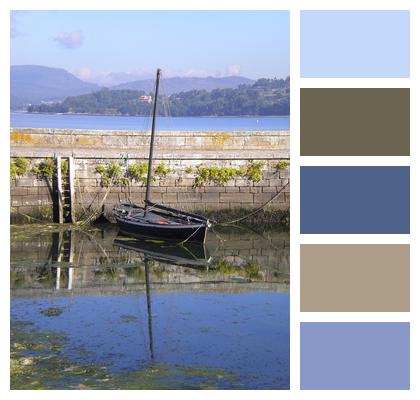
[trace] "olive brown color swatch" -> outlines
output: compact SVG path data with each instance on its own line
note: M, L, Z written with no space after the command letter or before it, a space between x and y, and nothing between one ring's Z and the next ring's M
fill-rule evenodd
M406 88L305 88L300 91L301 114L301 156L408 156L410 152L410 90Z
M301 248L301 311L306 312L406 312L410 311L410 253L409 245L403 244L302 244Z

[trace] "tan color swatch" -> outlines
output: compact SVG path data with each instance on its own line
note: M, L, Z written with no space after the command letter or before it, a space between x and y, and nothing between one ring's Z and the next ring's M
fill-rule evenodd
M410 90L406 88L305 88L300 90L301 118L300 126L301 134L301 148L300 155L305 156L410 156Z
M410 262L409 245L391 244L349 244L343 245L329 244L325 245L303 244L300 251L301 255L300 266L301 312L410 312Z

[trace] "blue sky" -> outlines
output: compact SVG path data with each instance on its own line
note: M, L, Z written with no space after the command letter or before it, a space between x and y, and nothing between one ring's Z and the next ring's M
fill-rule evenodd
M11 65L32 64L63 68L86 80L106 84L153 76L156 67L162 67L167 76L217 76L240 75L255 79L262 77L274 77L283 78L289 75L289 13L285 11L24 11L11 13Z

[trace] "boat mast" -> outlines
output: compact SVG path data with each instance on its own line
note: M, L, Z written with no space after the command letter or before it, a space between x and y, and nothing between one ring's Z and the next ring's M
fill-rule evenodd
M161 70L157 69L155 89L154 97L153 112L152 123L151 136L149 153L148 170L146 188L146 198L145 196L146 204L146 212L148 207L147 201L148 202L150 201L151 193L150 194L151 188L151 182L153 178L152 176L153 160L154 141L155 135L156 113L157 108L157 104L159 85Z
M145 265L145 269L146 287L147 310L148 318L148 322L149 344L149 348L150 352L151 360L154 361L154 345L153 338L152 321L151 298L151 293L149 273L149 262L150 262L147 256L146 255L144 261Z

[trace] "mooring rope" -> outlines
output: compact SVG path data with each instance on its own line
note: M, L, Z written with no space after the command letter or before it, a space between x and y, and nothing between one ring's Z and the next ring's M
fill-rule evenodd
M289 181L283 186L282 186L280 190L269 200L261 206L255 210L248 214L240 218L230 221L217 224L219 225L231 225L246 219L257 213L262 210L268 205L276 199L290 183L290 181Z
M202 227L206 225L202 224L198 226L189 237L183 240L178 243L177 244L181 245L185 243L198 232L198 230L202 228Z

